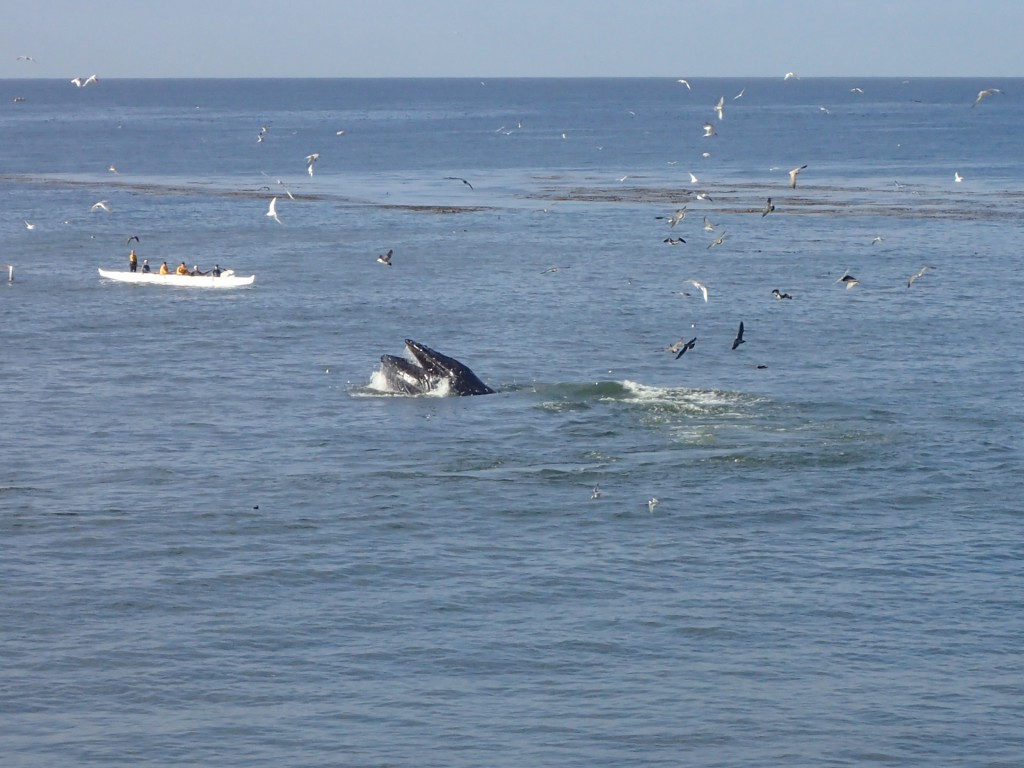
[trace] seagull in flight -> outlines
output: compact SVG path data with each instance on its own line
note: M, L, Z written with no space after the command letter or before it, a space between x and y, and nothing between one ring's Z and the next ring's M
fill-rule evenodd
M20 61L24 61L33 62L36 60L33 57L25 55L20 55L16 57L16 60Z
M27 230L34 230L36 225L26 220L23 220L26 226Z
M855 93L862 94L865 92L860 87L856 86L855 86L850 89L850 92Z
M688 90L692 90L691 87L690 83L685 79L679 78L677 82L686 86Z
M789 171L789 175L790 179L791 187L795 189L797 176L802 170L808 167L805 163L804 165L800 166Z
M460 177L455 177L450 176L446 177L443 177L447 180L456 180L460 181L467 186L472 190L474 189L471 183L465 179ZM620 179L620 181L623 180L625 179ZM624 177L625 178L629 177Z
M127 238L126 246L127 245L129 245L133 240L137 242L141 242L138 236L136 235L132 235Z
M762 217L764 217L775 210L775 206L773 203L771 198L769 197L762 211Z
M918 272L913 275L909 277L907 284L908 289L913 283L913 282L922 277L925 273L934 269L934 267L928 266L924 266Z
M691 172L689 172L690 179L692 184L695 184L699 182L699 180L697 176Z
M653 514L654 508L660 503L659 499L653 497L648 500L647 504L649 513Z
M111 209L108 204L106 200L102 200L93 204L90 209L91 212L103 211L107 213L111 213Z
M963 177L958 173L960 172L955 171L954 177L954 181L958 183L962 182L963 181Z
M737 100L743 96L745 92L745 86L740 92L733 97L733 100Z
M726 237L726 233L724 231L721 235L708 246L708 249L721 245L724 241Z
M698 337L695 337L688 341L683 338L681 338L668 347L667 347L665 351L676 354L675 360L677 360L688 350L694 348Z
M708 290L705 285L696 280L689 280L688 282L692 285L696 287L701 293L706 304L708 301Z
M739 325L738 331L737 335L732 344L732 350L734 350L741 344L746 342L743 338L744 330L744 325L742 320Z
M708 194L703 192L696 193L696 199L699 200L711 202L714 202L712 198Z
M703 126L704 131L703 137L712 137L717 135L713 124L709 122L705 122Z
M784 80L795 79L799 80L800 78L795 72L789 71L784 75Z
M997 93L1003 93L999 88L988 88L987 89L983 89L978 92L976 99L972 105L972 108L977 106L979 104L986 98Z
M82 88L87 86L91 84L98 83L98 79L96 74L91 75L83 81L80 77L75 77L69 81L77 87Z
M686 243L685 239L681 238L673 238L669 237L664 239L663 242L672 245L684 244Z
M309 176L312 177L314 174L314 164L320 157L319 153L312 153L306 156L307 171Z
M703 229L709 232L714 231L714 226L705 215L703 218Z
M591 500L597 500L601 498L602 492L598 482L594 487L593 492L592 490Z
M393 251L393 249L389 249L389 251L385 254L380 255L377 259L378 262L386 266L391 266Z
M265 215L271 218L280 224L281 223L278 217L276 209L277 197L273 197L270 203L267 211Z
M724 108L724 96L721 96L719 101L714 107L715 112L717 113L719 121L723 120Z
M847 290L859 284L859 280L855 278L846 271L844 270L843 276L836 281L836 283L842 282L845 283Z
M676 224L684 220L686 215L686 206L681 207L683 208L678 209L668 218L670 227L674 228Z

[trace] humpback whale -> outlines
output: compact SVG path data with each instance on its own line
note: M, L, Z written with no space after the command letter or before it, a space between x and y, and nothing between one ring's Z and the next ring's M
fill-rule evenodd
M447 387L448 394L462 396L490 394L495 391L481 381L469 367L457 360L410 339L405 339L405 345L413 360L386 354L381 357L381 372L389 388L395 392L412 395L426 394Z

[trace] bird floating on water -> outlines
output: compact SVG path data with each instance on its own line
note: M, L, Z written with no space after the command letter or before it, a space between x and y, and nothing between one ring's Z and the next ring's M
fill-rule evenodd
M781 300L791 300L793 297L789 294L780 292L779 289L773 289L772 294L776 299Z
M598 482L594 487L591 496L591 500L597 500L601 498L602 492Z

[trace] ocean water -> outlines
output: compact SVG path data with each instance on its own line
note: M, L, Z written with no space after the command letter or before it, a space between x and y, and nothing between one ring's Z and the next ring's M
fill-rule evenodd
M15 265L14 282L0 284L0 745L4 765L431 766L1018 766L1024 752L1021 335L1024 80L780 79L652 80L104 81L81 90L59 81L0 81L0 261ZM372 386L381 354L400 354L408 337L467 362L498 394L474 398L393 396ZM256 274L252 288L213 292L100 281L96 268L126 268L129 235L141 258ZM695 336L695 347L677 360L664 347ZM688 216L674 228L664 219L685 204ZM280 224L263 215L276 195ZM978 90L1002 89L972 108ZM793 189L787 172L806 163ZM730 349L742 320L745 344ZM393 248L393 267L375 262Z

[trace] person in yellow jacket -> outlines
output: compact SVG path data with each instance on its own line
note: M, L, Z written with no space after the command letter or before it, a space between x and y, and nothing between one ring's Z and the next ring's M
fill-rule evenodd
M181 262L181 263L176 270L176 274L181 275L190 275L190 269L186 266L185 262Z
M162 275L166 275L170 274L168 266L166 260L161 265L159 273Z
M137 271L138 263L137 257L134 249L130 249L129 262L130 272L134 273Z

